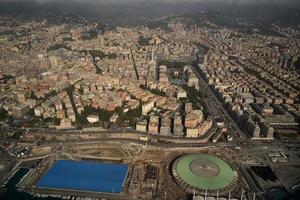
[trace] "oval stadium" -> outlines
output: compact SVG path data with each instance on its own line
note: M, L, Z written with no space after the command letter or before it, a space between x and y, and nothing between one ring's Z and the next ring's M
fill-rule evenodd
M187 154L189 155L184 155L175 160L172 166L172 173L175 178L176 182L190 192L196 192L200 194L205 194L206 192L210 195L223 194L229 193L230 191L234 189L238 181L238 177L237 172L232 169L226 162L221 159L211 155L205 154Z

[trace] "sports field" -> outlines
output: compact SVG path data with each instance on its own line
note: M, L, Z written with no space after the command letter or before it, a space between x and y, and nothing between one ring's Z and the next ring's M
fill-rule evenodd
M234 172L232 168L225 162L217 157L205 154L192 154L186 155L178 159L174 166L177 174L176 176L181 180L179 181L199 189L218 190L226 187L230 185L234 178Z
M80 161L64 160L58 160L44 175L37 184L37 187L42 188L56 189L67 190L88 191L92 192L115 193L120 193L127 176L128 170L128 165L124 164L101 163L93 162Z

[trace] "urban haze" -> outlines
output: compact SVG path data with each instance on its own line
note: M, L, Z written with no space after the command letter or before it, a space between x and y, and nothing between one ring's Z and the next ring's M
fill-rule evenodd
M300 200L300 0L0 0L0 200L137 200Z

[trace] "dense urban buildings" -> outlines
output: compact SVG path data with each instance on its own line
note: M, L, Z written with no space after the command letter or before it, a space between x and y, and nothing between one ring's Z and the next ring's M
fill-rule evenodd
M66 13L53 14L47 13L33 15L11 14L0 14L0 180L1 186L0 195L7 199L111 199L248 199L299 199L300 159L300 70L300 25L296 23L282 25L280 21L275 21L263 27L250 23L248 18L224 18L231 23L218 23L219 16L217 12L199 12L192 15L166 15L162 18L142 19L139 25L112 25L87 17Z

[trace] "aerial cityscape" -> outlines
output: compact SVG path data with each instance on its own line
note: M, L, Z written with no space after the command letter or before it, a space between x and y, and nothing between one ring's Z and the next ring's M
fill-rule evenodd
M65 0L0 0L0 200L116 200L300 200L300 2L293 0L230 0Z

